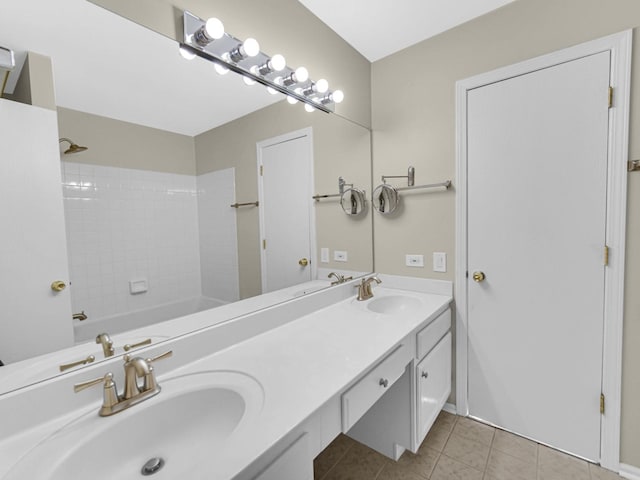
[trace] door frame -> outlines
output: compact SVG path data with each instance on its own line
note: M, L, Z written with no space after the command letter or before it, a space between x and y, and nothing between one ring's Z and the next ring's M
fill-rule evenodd
M261 266L261 288L263 292L266 284L266 253L263 247L263 242L265 230L264 217L264 193L263 178L260 172L260 168L263 164L262 160L263 158L262 150L267 147L304 137L307 139L308 156L310 164L310 172L308 190L310 193L308 201L308 207L310 244L310 256L311 278L313 281L317 276L317 268L316 227L315 210L313 206L312 196L315 184L314 179L313 130L311 126L301 129L260 141L256 143L257 157L258 197L259 204L258 208L259 216L259 243Z
M456 85L456 256L455 281L456 317L456 408L459 415L468 415L468 357L467 220L467 92L473 89L601 52L611 51L610 84L614 89L613 108L609 109L606 243L610 250L608 266L605 270L603 354L602 390L606 397L606 415L601 416L601 466L618 472L620 464L620 426L623 316L627 185L632 29L618 33L458 81Z

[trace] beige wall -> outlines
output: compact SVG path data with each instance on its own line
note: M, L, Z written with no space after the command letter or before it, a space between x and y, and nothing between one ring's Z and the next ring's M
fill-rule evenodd
M338 116L317 112L309 114L298 105L292 106L283 101L195 137L198 174L236 166L236 198L238 202L249 202L258 200L258 190L256 142L308 127L313 129L314 157L314 180L316 192L320 194L330 194L338 192L338 177L343 176L347 182L370 191L371 180L370 169L370 131ZM371 212L353 218L344 214L336 199L326 199L315 204L317 247L329 247L332 253L335 249L348 251L348 262L333 262L326 264L317 264L321 267L372 272ZM244 298L261 293L260 244L258 210L254 208L240 208L237 213L240 272L240 296Z
M56 104L54 86L52 63L50 58L33 52L28 52L27 57L12 95L6 95L6 98L14 101L44 108L52 110L56 110Z
M290 67L304 66L308 68L312 79L327 78L332 89L342 89L345 93L345 101L336 108L337 113L363 125L370 126L371 116L370 63L347 43L319 20L296 0L272 0L266 1L244 0L147 0L90 0L167 36L178 40L182 40L181 19L182 10L187 10L202 18L217 17L223 21L226 31L238 38L254 37L260 42L261 50L272 55L278 53L284 54Z
M88 150L79 154L65 155L64 160L100 165L172 173L195 175L196 171L195 148L194 137L187 136L60 107L58 111L59 136L69 138L79 145L87 146ZM62 143L61 151L67 148L68 144Z
M372 67L372 107L374 180L381 175L402 174L409 164L416 166L416 183L429 183L455 178L455 82L474 75L576 44L640 25L640 2L633 0L522 0L374 63ZM452 280L454 276L454 205L455 191L436 193L415 193L403 196L404 211L395 218L374 217L375 269L382 272ZM640 309L640 304L633 294L640 290L640 257L633 247L640 244L640 174L629 174L628 229L626 271L626 293L624 331L621 462L640 467ZM634 43L630 158L640 157L640 138L634 133L640 122L640 31L636 31ZM403 266L404 253L423 253L429 260L433 251L447 251L449 263L447 274L432 273L430 268L412 269Z

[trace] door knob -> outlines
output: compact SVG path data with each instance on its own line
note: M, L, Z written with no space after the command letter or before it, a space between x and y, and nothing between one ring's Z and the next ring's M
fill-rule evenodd
M486 277L484 273L479 271L473 273L473 277L472 277L475 282L479 283L485 280Z
M306 258L301 258L303 259L300 259L298 263L299 263L300 266L305 267L307 266L309 262L308 261Z
M64 290L66 287L66 286L65 282L61 281L53 281L51 285L51 289L56 292L60 292Z

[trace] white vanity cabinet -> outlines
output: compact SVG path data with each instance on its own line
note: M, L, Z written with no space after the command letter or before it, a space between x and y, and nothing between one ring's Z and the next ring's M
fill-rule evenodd
M449 331L425 358L417 364L415 371L416 393L416 438L415 447L411 450L417 450L433 424L451 392L451 350L452 336Z
M366 412L361 411L365 403L361 401L358 409L353 408L354 393L363 393L364 389L360 387L361 382L369 379L368 386L373 387L373 380L379 381L384 377L380 374L380 367L385 365L399 350L393 352L342 396L342 420L343 432L360 442L395 460L399 459L405 449L416 452L446 402L451 390L451 356L452 350L451 319L451 310L447 309L426 325L406 338L402 346L404 353L411 352L409 357L395 357L396 381L377 396L370 392ZM416 347L406 348L412 342Z

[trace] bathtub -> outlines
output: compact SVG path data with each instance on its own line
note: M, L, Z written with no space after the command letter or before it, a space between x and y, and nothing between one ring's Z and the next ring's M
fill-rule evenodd
M154 324L158 322L164 321L221 306L227 303L223 301L208 297L200 296L168 304L106 317L81 321L74 321L74 338L76 344L95 340L96 336L104 332L112 335Z

